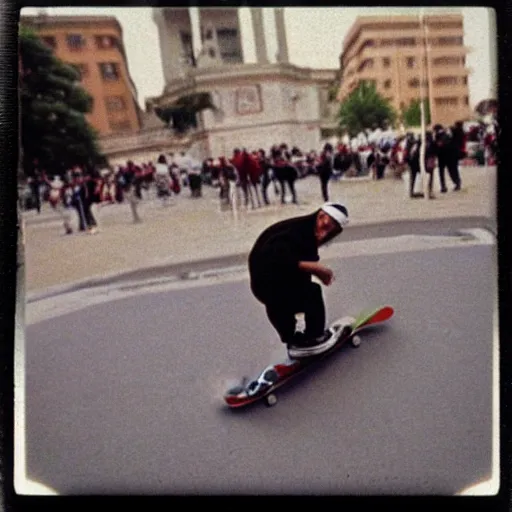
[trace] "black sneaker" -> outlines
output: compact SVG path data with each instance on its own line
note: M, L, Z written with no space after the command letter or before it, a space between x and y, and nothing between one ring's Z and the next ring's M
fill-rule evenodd
M326 330L320 337L309 339L301 339L297 337L287 346L289 356L296 359L318 355L323 353L333 347L338 338L329 330Z

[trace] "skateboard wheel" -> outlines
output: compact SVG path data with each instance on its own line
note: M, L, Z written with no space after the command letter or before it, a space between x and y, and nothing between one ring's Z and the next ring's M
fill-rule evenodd
M355 347L359 347L360 343L361 345L361 340L360 336L356 335L352 337L351 342L352 346Z
M266 397L265 402L268 407L274 406L277 402L277 398L275 394L271 393Z

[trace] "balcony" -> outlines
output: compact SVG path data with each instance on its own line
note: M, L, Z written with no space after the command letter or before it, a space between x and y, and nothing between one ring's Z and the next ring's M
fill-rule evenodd
M432 82L432 90L435 91L435 96L456 96L458 97L468 95L468 86L459 84L455 85L439 85Z
M441 27L434 25L427 25L427 32L429 35L438 37L444 34L449 34L449 36L462 37L464 36L464 30L462 26L458 28L449 28Z
M445 56L449 57L450 56L459 56L459 57L467 55L470 51L469 49L463 46L434 46L430 45L428 50L432 58Z
M443 66L445 67L438 66L434 66L430 65L430 74L433 79L440 77L447 76L451 76L456 77L460 79L466 77L471 73L470 69L459 66Z

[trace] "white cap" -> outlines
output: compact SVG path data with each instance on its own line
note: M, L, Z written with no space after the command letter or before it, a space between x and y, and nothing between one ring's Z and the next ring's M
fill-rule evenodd
M348 212L347 208L343 205L339 203L331 202L327 202L322 205L321 210L323 211L336 221L342 227L349 223L348 216Z

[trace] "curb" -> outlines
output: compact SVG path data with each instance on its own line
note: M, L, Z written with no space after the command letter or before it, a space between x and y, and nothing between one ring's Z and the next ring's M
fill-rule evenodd
M43 290L26 293L26 303L32 303L59 295L88 288L93 288L121 282L125 282L127 286L134 287L152 280L157 282L199 279L205 277L246 269L247 253L237 253L229 255L198 260L158 264L89 278L82 280L50 287ZM468 229L482 228L495 238L496 234L495 220L485 217L455 217L448 219L421 219L381 222L365 223L349 226L345 229L343 240L333 243L338 243L371 238L383 238L411 233L411 229L421 227L423 234L454 236L468 235ZM445 224L448 220L451 224L450 228L442 227L440 232L440 225Z

